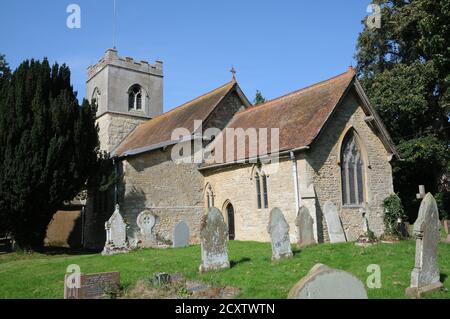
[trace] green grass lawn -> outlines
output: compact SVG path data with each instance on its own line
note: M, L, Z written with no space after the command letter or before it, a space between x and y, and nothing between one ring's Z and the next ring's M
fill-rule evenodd
M286 298L291 287L299 280L317 263L322 263L331 267L351 272L365 283L369 274L366 270L368 265L377 264L381 266L382 289L368 289L369 298L404 298L404 290L409 284L411 271L414 265L415 241L406 241L396 244L380 244L366 248L356 247L354 243L334 244L325 244L298 250L294 248L295 255L293 259L277 262L271 262L271 244L250 242L229 242L231 269L199 275L198 268L200 261L200 246L178 249L150 249L134 251L127 254L106 257L98 254L70 255L54 255L17 253L0 255L0 298L63 298L63 281L66 267L71 264L79 264L83 273L90 273L112 271L120 271L122 284L125 289L130 289L141 279L150 278L155 272L182 273L188 278L199 280L217 285L235 286L241 289L240 298ZM429 295L430 298L450 298L450 281L447 277L450 273L450 244L441 243L439 247L439 259L441 274L446 290Z

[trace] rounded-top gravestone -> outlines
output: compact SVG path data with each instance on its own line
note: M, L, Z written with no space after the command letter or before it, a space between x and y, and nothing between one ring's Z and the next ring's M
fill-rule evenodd
M369 299L363 283L353 275L347 272L330 268L322 264L317 264L311 269L309 273L296 284L291 290L288 296L288 299Z
M278 260L292 257L293 256L291 248L289 233L289 226L283 214L279 208L273 208L270 214L269 220L269 224L267 228L268 232L271 236L272 248L272 260Z
M183 221L181 221L175 226L173 234L173 247L176 248L186 247L189 246L189 236L190 238L189 232L189 228L187 224Z

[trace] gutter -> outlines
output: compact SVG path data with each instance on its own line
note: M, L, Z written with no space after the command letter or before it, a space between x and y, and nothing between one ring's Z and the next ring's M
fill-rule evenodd
M253 157L235 161L231 162L222 163L206 166L200 167L199 165L198 170L200 171L204 171L208 169L218 168L223 167L229 166L237 164L252 164L256 163L258 159L262 159L269 158L271 157L271 153L270 155L255 156ZM295 152L306 151L310 149L310 146L303 146L301 147L292 149L279 152L280 153L274 153L273 156L283 157L290 156L291 153ZM254 163L250 162L252 161L256 161Z
M197 134L193 134L195 135L190 135L180 139L176 140L171 140L151 145L135 149L125 152L120 156L113 154L114 157L121 159L141 154L147 152L162 148L180 143L191 141L199 140L203 140L203 137L202 137Z

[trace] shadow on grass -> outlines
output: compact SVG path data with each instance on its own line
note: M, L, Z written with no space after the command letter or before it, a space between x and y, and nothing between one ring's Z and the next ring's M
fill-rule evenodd
M235 260L230 261L230 268L232 268L238 265L239 264L245 263L246 262L250 262L251 260L251 258L245 257L237 261L233 261Z
M98 250L78 249L65 248L57 247L45 247L40 249L36 250L37 253L43 254L51 256L62 255L75 255L73 256L82 255L86 255L97 254L101 252Z
M294 257L298 255L302 252L302 249L298 248L294 248L293 250L292 248L292 252Z
M441 283L445 283L445 282L448 277L448 275L446 274L441 273L440 276L440 281Z

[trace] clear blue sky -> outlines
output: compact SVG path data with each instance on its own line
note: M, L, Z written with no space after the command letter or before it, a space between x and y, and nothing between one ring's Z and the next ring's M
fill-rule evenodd
M343 1L321 0L278 0L230 0L226 1L206 0L117 0L117 47L120 56L131 56L137 59L152 61L158 58L163 59L165 74L164 110L168 110L176 106L227 82L231 79L230 69L233 64L237 71L237 79L249 99L253 100L256 89L261 90L264 96L270 99L346 71L349 65L353 64L357 36L363 27L361 23L370 0L347 0ZM67 63L72 71L72 82L80 97L85 95L86 68L101 58L107 48L112 47L113 31L113 0L0 0L0 53L5 54L11 66L16 67L23 59L48 57L51 62ZM81 6L81 29L69 29L66 25L66 8L71 2Z

